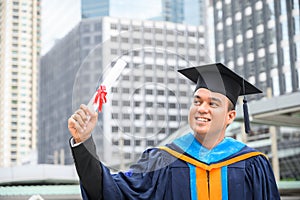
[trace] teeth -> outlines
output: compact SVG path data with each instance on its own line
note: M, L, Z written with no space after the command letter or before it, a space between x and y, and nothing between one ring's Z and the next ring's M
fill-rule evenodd
M206 122L210 121L209 120L205 118L196 118L197 121Z

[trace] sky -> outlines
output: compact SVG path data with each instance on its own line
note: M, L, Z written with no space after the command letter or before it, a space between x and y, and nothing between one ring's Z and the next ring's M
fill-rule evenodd
M80 22L81 16L81 9L80 0L42 0L42 40L42 55L46 53L54 45L56 40L62 38L73 28ZM151 4L149 4L149 0L110 0L111 5L110 8L110 15L115 17L119 17L132 18L133 14L135 18L140 19L144 19L150 17L158 17L161 13L161 0L151 0Z
M41 14L42 18L42 46L42 54L49 50L51 46L55 43L56 40L61 38L67 34L72 28L76 26L80 20L80 0L42 0L42 10Z

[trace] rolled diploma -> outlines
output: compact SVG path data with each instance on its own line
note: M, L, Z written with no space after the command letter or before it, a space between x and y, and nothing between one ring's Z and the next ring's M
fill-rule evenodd
M118 59L116 63L114 65L109 72L109 73L104 80L100 85L102 85L106 86L107 91L109 91L111 87L117 79L122 72L125 67L127 63L123 60L122 59ZM97 94L97 92L95 92L93 96L90 100L87 106L90 110L91 111L97 111L98 105L98 101L97 104L94 104L94 100Z

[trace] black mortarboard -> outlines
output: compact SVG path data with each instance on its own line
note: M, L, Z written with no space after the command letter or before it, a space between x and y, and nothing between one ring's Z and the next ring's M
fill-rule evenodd
M200 88L205 88L211 91L220 93L226 96L233 104L235 107L238 97L238 96L251 94L262 93L262 91L257 88L253 85L231 70L221 63L212 63L214 64L209 64L195 67L187 68L179 70L178 71L189 79L196 84L195 91ZM249 119L248 113L247 102L244 97L244 113L245 127L247 134L250 130Z

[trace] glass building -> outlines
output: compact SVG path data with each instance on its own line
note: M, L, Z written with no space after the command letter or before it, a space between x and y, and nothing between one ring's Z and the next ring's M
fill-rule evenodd
M110 0L81 0L81 15L82 19L87 18L97 17L104 16L109 16L109 14Z
M206 15L206 1L204 0L162 0L162 17L164 21L168 21L176 23L180 23L192 25L205 25Z

